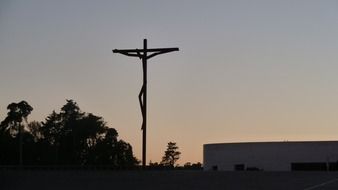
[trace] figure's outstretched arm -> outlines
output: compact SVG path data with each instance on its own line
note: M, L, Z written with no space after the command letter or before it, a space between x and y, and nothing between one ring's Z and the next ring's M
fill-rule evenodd
M122 54L128 56L137 57L141 58L140 55L140 53L133 53L119 52Z
M140 59L142 58L142 54L139 52L142 51L137 49L135 50L121 50L115 49L114 48L113 53L118 53L128 56L135 57L139 57Z
M177 51L180 49L176 48L167 48L163 49L155 49L153 50L158 50L153 53L147 56L147 59L149 59L153 57L161 54L168 53L173 51Z
M169 53L166 51L160 51L155 53L154 53L148 56L147 55L147 59L149 59L157 55L164 54L165 53Z

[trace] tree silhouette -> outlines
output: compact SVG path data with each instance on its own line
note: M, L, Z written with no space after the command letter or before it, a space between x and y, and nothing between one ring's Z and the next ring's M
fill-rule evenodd
M40 128L41 130L41 124L42 126L41 122L33 121L29 123L28 122L27 129L28 131L32 136L34 140L34 142L37 142L41 140L42 138L42 134Z
M165 166L174 167L174 165L179 158L181 152L178 151L178 147L175 142L169 142L167 146L167 148L165 152L163 157L162 158L161 164L163 164Z
M5 120L1 122L0 127L0 131L2 138L4 138L5 142L2 142L3 146L7 146L12 148L17 144L19 148L18 158L20 166L21 165L23 164L23 138L25 134L24 127L22 123L24 119L26 125L28 124L27 122L27 118L33 109L26 101L22 101L18 103L12 103L7 106L7 108L9 111ZM14 159L15 155L11 155L12 159ZM17 142L13 142L14 138L15 138ZM4 147L0 147L5 149L7 149ZM14 152L12 151L8 151L12 153Z
M27 118L33 109L26 101L22 101L18 103L12 103L7 106L7 108L9 111L7 114L7 116L4 121L2 121L0 125L1 127L1 131L4 132L8 131L12 137L13 136L19 135L20 131L21 130L23 126L21 125L23 120L27 123Z
M188 162L186 163L185 163L183 167L184 169L193 170L202 170L203 168L202 169L202 164L200 162L194 163Z
M27 122L27 116L33 109L24 101L17 104L13 103L8 106L9 111L7 116L0 126L0 164L18 164L12 160L18 157L18 148L19 144L17 139L21 136L25 145L24 153L24 164L37 165L69 165L73 166L106 165L113 168L130 168L137 165L138 161L133 155L132 149L131 145L122 140L118 140L118 132L113 128L109 128L102 118L93 114L82 112L76 102L72 100L67 100L66 104L62 107L60 113L54 111L41 123L36 121L29 123L25 128L21 127L23 119Z

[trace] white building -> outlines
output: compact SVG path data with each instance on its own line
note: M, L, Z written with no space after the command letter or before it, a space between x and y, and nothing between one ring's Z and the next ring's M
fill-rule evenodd
M204 170L222 170L226 171L247 170L281 171L302 170L338 170L338 141L313 141L311 142L265 142L241 143L205 144L203 149Z

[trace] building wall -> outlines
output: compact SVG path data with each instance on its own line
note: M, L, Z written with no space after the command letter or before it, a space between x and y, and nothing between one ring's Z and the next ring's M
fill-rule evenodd
M212 169L232 171L235 170L235 165L240 164L244 164L245 168L257 168L266 171L291 171L291 163L330 163L338 161L338 141L315 141L313 142L269 142L247 143L234 143L212 144L205 144L203 151L204 156L203 158L204 170L214 170Z

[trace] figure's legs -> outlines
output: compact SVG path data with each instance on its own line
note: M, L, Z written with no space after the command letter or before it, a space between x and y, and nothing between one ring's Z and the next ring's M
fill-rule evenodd
M145 117L144 119L145 115L144 110L144 105L142 99L142 98L144 95L144 85L143 85L138 96L140 106L143 120L142 122L142 126L141 128L143 131L144 127L144 121Z

